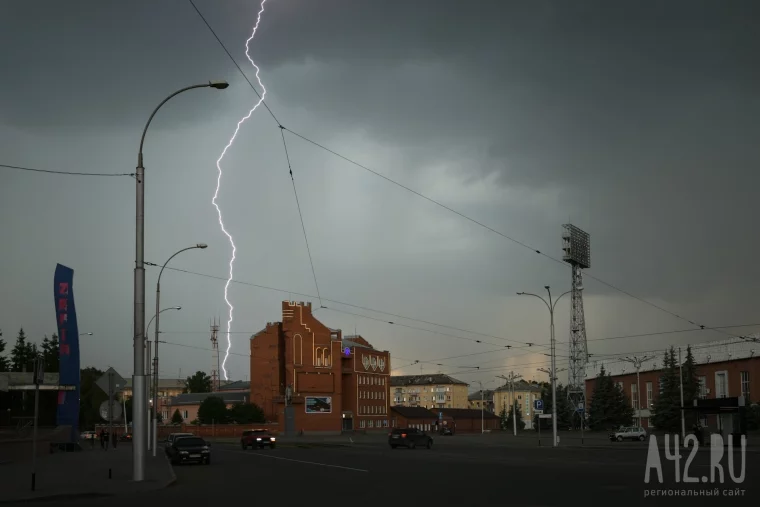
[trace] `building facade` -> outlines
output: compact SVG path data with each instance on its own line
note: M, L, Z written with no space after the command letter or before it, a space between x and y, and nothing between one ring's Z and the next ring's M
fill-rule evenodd
M251 400L263 409L267 419L278 423L279 431L286 433L338 433L343 430L380 429L388 427L388 401L390 354L386 351L377 351L359 335L343 340L341 330L331 329L312 316L311 303L283 301L282 306L282 322L267 323L267 327L251 338L250 385Z
M182 423L188 424L196 422L198 417L198 410L202 402L210 397L218 397L222 399L228 409L238 403L249 403L249 392L221 392L199 393L192 393L180 394L169 399L164 409L163 420L164 424L172 424L171 420L175 411L179 413L182 419Z
M494 390L494 413L498 415L505 409L508 411L512 409L512 405L516 401L522 413L522 419L525 423L525 429L532 429L534 416L534 401L541 398L541 386L521 380L514 381L514 388L508 383Z
M468 401L469 405L468 408L480 410L481 408L487 411L494 412L494 390L485 390L481 391L479 390L468 395Z
M744 397L747 402L756 402L760 397L760 358L755 354L755 350L760 351L760 344L749 342L742 344L728 341L724 347L719 344L711 346L695 346L694 355L698 380L700 385L699 398L703 400ZM630 364L604 365L616 384L620 386L634 409L634 423L641 417L641 426L645 428L653 428L651 419L654 402L660 391L660 378L662 374L662 357L656 357L642 364L637 381L637 373ZM720 424L716 416L704 416L701 420L702 426L712 431L718 431ZM587 406L591 404L595 383L595 378L590 378L586 380ZM684 400L684 405L692 406L694 401ZM685 351L683 351L682 361L685 361Z
M434 410L444 408L469 408L468 393L468 384L444 374L427 374L423 375L415 375L395 376L391 377L392 406L420 407Z

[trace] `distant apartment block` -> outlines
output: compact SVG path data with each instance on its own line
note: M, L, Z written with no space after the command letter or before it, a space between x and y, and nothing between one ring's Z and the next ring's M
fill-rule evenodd
M427 374L419 375L391 376L391 393L393 406L420 407L433 410L447 408L469 408L468 393L468 384L464 382L444 374Z

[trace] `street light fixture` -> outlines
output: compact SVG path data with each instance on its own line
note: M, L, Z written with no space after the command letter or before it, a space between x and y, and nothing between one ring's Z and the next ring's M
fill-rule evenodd
M147 428L144 423L146 416L144 412L146 395L145 390L145 283L144 256L144 225L145 169L143 165L143 147L147 131L154 117L158 111L167 101L183 92L198 88L212 88L222 90L229 86L225 81L211 81L207 83L194 85L180 89L167 97L153 110L143 130L140 141L138 156L138 162L135 175L136 185L136 247L134 277L134 298L133 321L134 337L133 364L133 395L134 399L133 430L133 481L144 481L147 438Z
M155 301L156 305L155 324L154 330L155 334L155 343L154 350L155 354L153 368L154 383L153 388L153 399L156 400L154 405L152 425L153 435L153 446L152 444L153 457L155 457L157 452L157 416L158 396L159 368L159 349L160 317L161 310L159 310L160 300L160 281L164 270L170 261L179 254L186 251L194 249L207 249L206 243L198 243L196 245L184 248L173 254L163 265L159 273L156 286L156 294Z
M552 301L550 286L544 286L548 293L548 301L543 297L536 294L523 292L518 292L517 295L526 295L535 297L543 301L550 313L550 335L551 369L552 373L550 377L552 389L552 416L553 438L553 447L558 447L557 436L557 415L556 392L556 380L557 380L555 340L554 312L557 302L565 295L573 291L565 292Z
M83 333L79 333L79 336L91 336L94 334L91 332L87 332Z

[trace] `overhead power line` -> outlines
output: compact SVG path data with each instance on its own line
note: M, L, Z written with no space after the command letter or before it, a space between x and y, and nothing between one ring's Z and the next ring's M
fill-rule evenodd
M262 102L281 131L287 131L293 135L341 159L413 194L424 199L429 202L501 237L524 248L564 266L568 266L565 262L555 257L545 253L534 247L508 235L490 226L448 206L426 195L392 179L346 156L284 126L278 119L266 103ZM612 289L701 329L711 329L730 336L737 336L717 329L708 327L645 299L591 274L585 272L585 277L592 279ZM194 9L222 48L260 100L261 96L225 45L202 13L195 5L193 0L189 0Z
M535 343L523 342L495 336L492 338L520 343L519 346L497 344L490 342L410 325L328 307L321 308L379 322L434 334L449 336L457 339L495 346L500 348L477 352L457 355L431 360L420 360L396 356L392 354L392 358L411 361L415 364L419 363L439 365L444 361L482 355L490 355L508 351L512 349L531 350L527 353L503 358L508 359L525 355L544 353L548 345ZM363 306L326 298L321 300L355 308L361 308L367 311L381 314L390 315L403 319L440 327L459 330L464 333L468 333L483 336L492 336L487 334L456 327L439 324L434 322L382 311ZM657 332L642 333L604 337L588 340L599 342L609 340L615 340L646 337L700 331L693 329L683 329ZM232 283L285 293L314 298L315 296L283 289L233 279ZM165 269L226 282L227 278L205 274L169 266ZM703 330L726 329L760 326L760 322L751 324L736 324L711 328L706 328ZM162 331L162 334L176 334L207 333L207 331ZM254 335L256 331L239 331L232 334ZM155 263L145 261L146 265L156 267Z
M135 173L102 173L82 172L78 172L55 170L51 170L34 168L4 164L0 164L0 167L6 169L42 173L75 176L90 176L113 177L118 177L129 176L134 177Z

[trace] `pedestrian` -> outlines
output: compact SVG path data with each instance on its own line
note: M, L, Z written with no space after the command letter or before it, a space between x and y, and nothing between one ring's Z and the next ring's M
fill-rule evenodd
M105 430L103 429L101 429L100 436L101 448L105 450L106 440Z
M113 447L116 448L117 446L117 440L118 442L117 434L115 431L112 436Z

